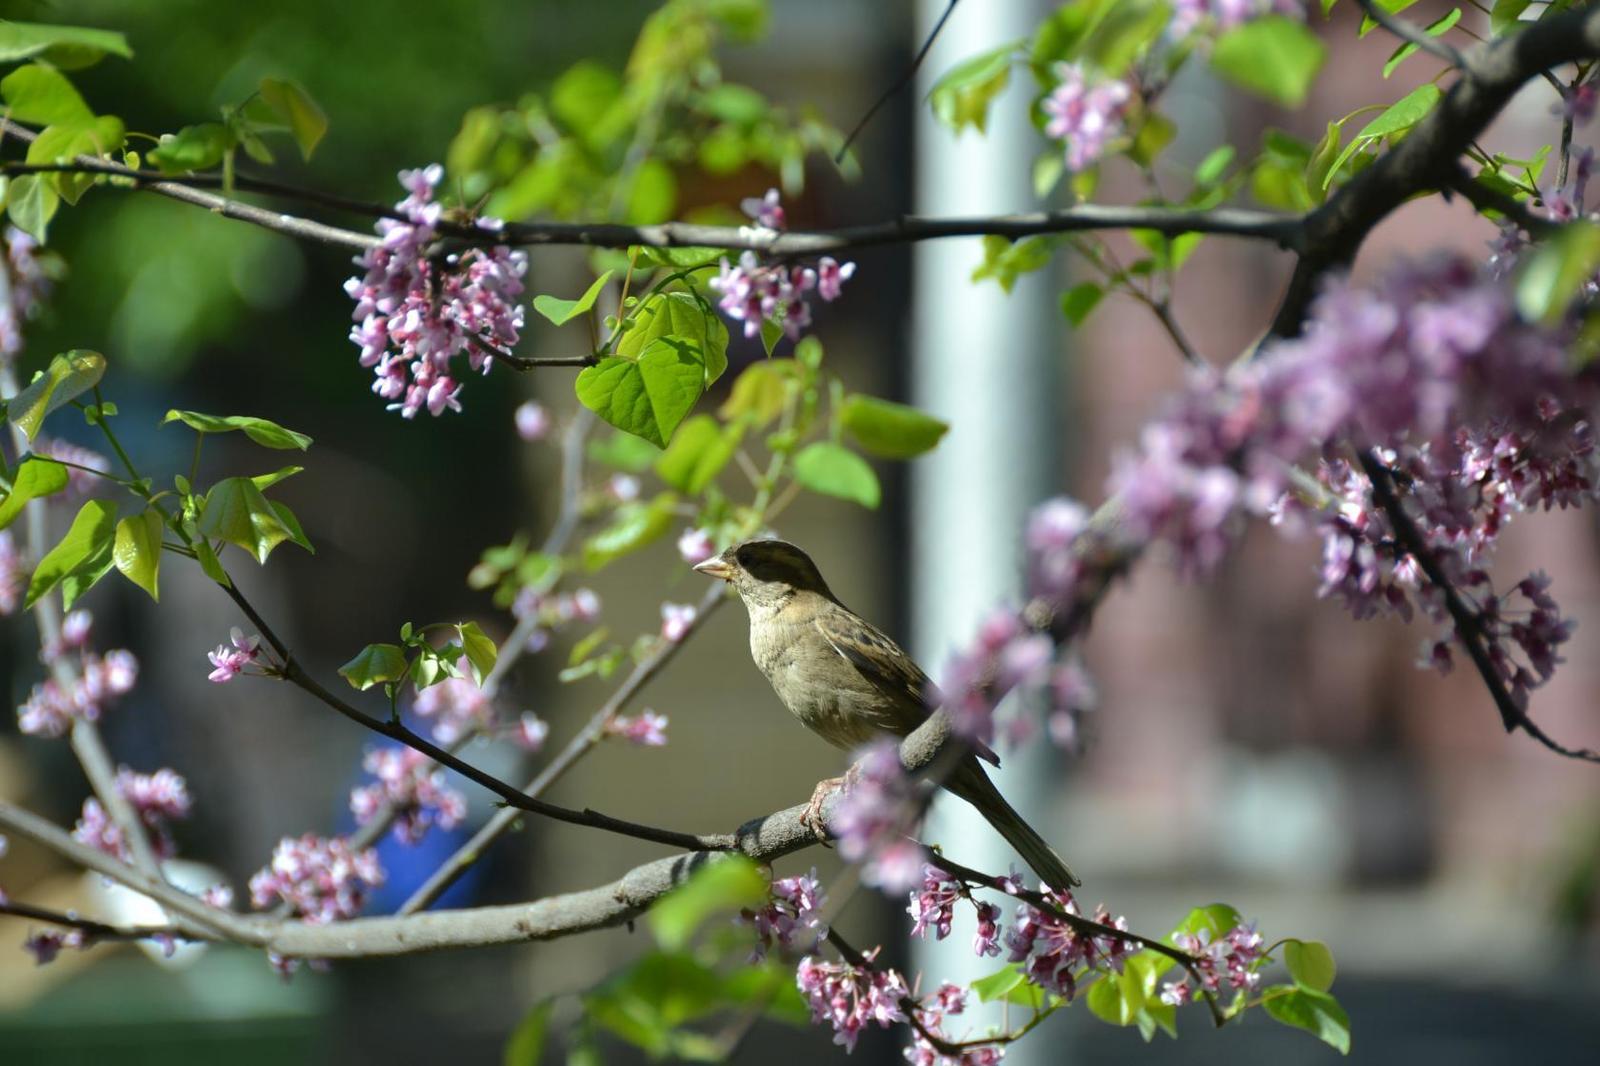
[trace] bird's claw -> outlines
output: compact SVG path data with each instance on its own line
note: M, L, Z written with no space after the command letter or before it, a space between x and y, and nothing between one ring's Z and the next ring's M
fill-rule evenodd
M825 779L817 784L805 811L801 818L802 824L808 828L824 846L832 846L823 816L823 807L829 795L843 787L847 787L849 783L847 776Z

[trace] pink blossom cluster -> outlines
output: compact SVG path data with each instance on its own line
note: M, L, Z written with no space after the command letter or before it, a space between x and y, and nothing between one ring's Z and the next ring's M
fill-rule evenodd
M907 1019L901 1003L911 995L904 979L897 971L847 963L829 963L813 956L806 956L797 967L797 986L807 1000L814 1024L829 1023L834 1031L834 1042L852 1051L862 1030L873 1023L884 1029ZM878 948L865 956L868 964L877 957Z
M922 1029L912 1029L912 1043L903 1054L910 1066L994 1066L1004 1058L1004 1046L999 1044L984 1044L962 1048L957 1055L948 1055L941 1051L928 1039L923 1030L945 1040L950 1040L944 1028L945 1017L963 1014L967 1005L967 991L959 986L945 982L931 995L921 1000L915 1011Z
M1174 0L1168 32L1173 39L1180 39L1199 29L1212 27L1220 31L1227 31L1254 19L1269 15L1278 15L1300 19L1305 17L1305 0Z
M981 958L1000 954L1000 908L993 903L974 899L964 882L933 864L923 864L921 885L911 892L908 912L913 919L912 936L924 937L932 930L935 940L943 940L951 934L955 907L964 898L973 904L977 915L977 928L973 942L974 953Z
M39 244L34 238L16 227L7 225L4 232L5 255L0 267L5 273L4 284L0 286L0 361L9 362L21 352L24 344L22 324L37 313L51 286L50 278L38 254Z
M661 605L661 637L670 643L677 643L685 637L696 620L699 611L693 604L678 604L667 602Z
M1196 958L1200 989L1212 993L1218 992L1225 983L1229 989L1251 991L1260 983L1259 967L1264 960L1263 939L1253 923L1238 925L1214 941L1209 931L1204 929L1192 934L1180 933L1173 938L1176 947ZM1181 980L1164 983L1160 996L1163 1003L1178 1005L1190 1002L1197 991L1187 971Z
M647 709L636 716L617 715L605 725L605 733L642 746L665 746L667 742L666 730L668 725L668 717Z
M116 788L138 817L158 858L172 858L177 852L169 827L170 821L187 818L191 809L191 800L184 777L165 767L148 776L120 767L115 778ZM131 853L123 834L98 799L90 797L84 801L81 814L71 834L80 842L126 861L131 860Z
M1132 951L1131 941L1111 935L1095 935L1081 932L1057 913L1024 902L1019 904L1006 940L1010 962L1023 964L1028 980L1067 1000L1073 999L1079 980L1089 971L1120 973L1124 961ZM1070 892L1054 890L1041 886L1048 898L1066 915L1080 916L1076 901ZM1127 920L1120 916L1113 918L1104 906L1099 906L1092 917L1093 922L1120 930L1128 930Z
M465 352L471 369L487 373L493 363L492 349L510 350L518 341L525 311L518 302L527 268L527 254L504 245L438 255L435 245L443 209L433 198L444 173L437 164L399 173L408 196L396 204L397 217L378 221L379 244L354 260L366 273L348 280L345 289L356 303L351 339L361 350L360 365L375 369L374 392L391 402L388 407L409 419L424 409L436 417L448 409L460 411L459 386L450 375L452 359ZM504 223L482 218L475 225L487 232L497 232Z
M249 883L253 907L264 908L278 901L289 904L294 913L310 923L319 924L355 917L364 908L369 892L384 882L384 872L373 849L354 850L344 838L324 838L309 833L297 838L283 838L276 847L269 865L252 876Z
M1123 133L1126 113L1133 94L1128 84L1119 80L1095 80L1082 64L1061 62L1053 68L1059 83L1039 104L1048 119L1043 131L1047 137L1064 142L1066 170L1076 173L1088 169L1102 157L1111 143Z
M702 528L686 529L679 537L676 545L680 556L687 565L694 566L710 558L717 552L710 529Z
M1593 173L1595 154L1592 148L1586 147L1574 153L1566 184L1559 187L1541 188L1538 200L1529 206L1535 215L1557 223L1564 223L1582 219L1593 222L1600 218L1600 214L1587 206L1587 185ZM1498 236L1490 245L1491 252L1486 270L1492 279L1502 280L1510 276L1530 242L1529 235L1515 221L1508 220L1501 222ZM1591 81L1582 86L1579 93L1563 93L1564 99L1558 110L1570 109L1575 119L1584 118L1593 111L1596 95L1595 84ZM1590 277L1585 284L1586 295L1593 296L1600 291L1600 278Z
M413 704L414 713L432 722L432 737L438 744L449 745L470 734L491 728L495 724L496 714L493 702L471 678L464 659L461 664L462 676L447 678L417 692Z
M365 825L376 817L386 806L394 812L393 832L397 840L407 844L416 844L424 837L432 824L448 831L465 818L467 808L465 797L447 784L444 772L433 759L410 747L387 747L369 751L363 759L363 769L377 779L372 783L355 788L350 795L350 808L358 825Z
M257 665L261 658L261 639L259 635L245 636L239 627L232 627L230 631L230 645L220 645L213 651L208 653L208 658L214 668L207 678L214 683L225 683L242 674L250 672L249 668Z
M852 277L857 266L852 262L841 263L824 255L814 267L763 263L754 251L744 250L735 266L722 259L719 275L708 282L710 288L721 296L717 305L729 318L742 323L745 337L758 336L765 321L775 321L791 340L797 340L813 320L807 294L814 292L827 303L840 297L843 283ZM758 225L758 233L774 234L785 228L786 220L777 189L770 189L763 199L746 198L740 206Z
M850 862L861 864L863 881L891 893L903 892L920 882L923 863L922 847L909 835L922 814L915 784L900 762L898 744L886 738L861 749L845 783L844 791L834 805L830 827L836 836L841 857Z
M807 874L776 880L771 883L769 900L762 908L742 910L737 921L754 926L756 941L749 959L751 963L762 962L775 944L781 948L795 948L797 939L805 939L798 949L808 952L814 950L817 944L828 932L821 912L827 897L813 869Z
M527 752L536 752L542 748L549 734L550 725L531 711L524 711L519 716L517 721L510 726L509 733L513 743Z
M90 616L85 612L73 612L63 624L61 640L42 649L42 657L55 668L76 653L76 662L68 663L62 673L71 675L65 681L53 676L36 685L25 702L18 708L19 730L25 734L52 737L62 736L75 720L97 721L111 702L131 690L137 678L138 664L131 652L120 649L109 651L102 657L89 649Z
M1594 372L1572 370L1565 332L1522 323L1504 286L1481 276L1467 260L1451 257L1399 269L1372 290L1336 282L1316 300L1305 334L1225 373L1198 372L1164 417L1146 428L1138 453L1118 457L1111 481L1132 534L1169 544L1185 574L1209 573L1236 540L1247 516L1267 514L1287 532L1313 525L1323 539L1322 592L1342 598L1359 618L1386 612L1407 616L1414 607L1443 626L1450 622L1437 590L1419 587L1418 567L1376 506L1367 473L1340 455L1345 446L1372 452L1435 562L1465 599L1494 644L1491 653L1517 700L1546 679L1570 630L1537 578L1511 589L1531 606L1525 613L1496 593L1483 565L1504 525L1520 511L1574 506L1592 499L1596 482L1590 413L1600 399ZM1323 460L1316 478L1298 478L1291 465L1309 456Z
M1089 513L1077 502L1059 498L1043 502L1030 516L1026 531L1028 603L1022 607L1000 605L982 622L970 645L954 653L943 674L944 705L957 732L979 745L992 743L996 733L995 711L1003 699L1014 691L1045 711L1050 737L1064 748L1075 751L1079 742L1079 719L1095 702L1095 689L1074 648L1064 647L1052 631L1071 616L1081 594L1080 583L1092 563L1080 539L1088 529ZM1006 723L1005 738L1014 745L1030 738L1034 719L1018 713Z
M589 588L580 588L570 593L554 594L531 587L525 587L518 592L511 606L512 615L520 621L537 618L539 624L530 632L527 642L527 650L536 653L546 648L556 629L575 622L590 623L598 619L601 612L601 601L599 595Z

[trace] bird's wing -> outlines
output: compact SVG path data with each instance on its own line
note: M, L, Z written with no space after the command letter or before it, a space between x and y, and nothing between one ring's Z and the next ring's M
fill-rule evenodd
M890 638L862 619L845 609L818 614L812 621L828 645L855 668L886 700L899 720L885 724L900 736L908 734L944 702L943 694L908 654ZM973 752L993 765L1000 766L998 755L981 742L972 741Z

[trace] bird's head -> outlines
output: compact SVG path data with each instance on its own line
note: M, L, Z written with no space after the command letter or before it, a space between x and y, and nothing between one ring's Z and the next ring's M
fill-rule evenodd
M694 567L696 571L728 582L748 605L778 605L798 592L812 592L830 599L834 598L816 566L804 552L793 544L779 540L752 540L732 547Z

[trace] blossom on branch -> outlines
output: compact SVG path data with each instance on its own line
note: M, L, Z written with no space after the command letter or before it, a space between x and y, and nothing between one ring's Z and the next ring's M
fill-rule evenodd
M804 938L806 942L797 946L806 952L812 951L828 931L821 912L827 898L813 869L808 874L772 881L768 903L759 909L741 911L737 921L754 926L756 941L748 962L755 963L764 960L774 944L784 948L794 947L798 939Z
M605 732L609 735L616 736L642 746L664 746L667 742L666 730L668 723L668 717L647 709L637 716L617 716L606 723Z
M796 972L797 985L807 1000L814 1025L826 1021L834 1029L834 1042L852 1051L862 1029L873 1023L884 1029L906 1020L900 1001L910 995L904 977L892 969L878 970L870 965L879 951L874 949L860 966L847 963L828 963L810 955L803 959Z
M1120 973L1124 959L1133 951L1129 940L1109 935L1097 935L1081 932L1055 911L1025 902L1018 905L1012 929L1005 937L1011 963L1023 963L1028 980L1067 1000L1073 999L1079 981L1089 972ZM1068 891L1054 891L1042 886L1048 897L1065 915L1076 916L1080 914L1075 898ZM1096 909L1092 921L1120 930L1128 929L1126 918L1114 917L1102 906Z
M208 658L214 668L207 678L214 683L225 683L247 672L247 668L256 665L261 657L260 645L262 640L258 634L246 638L239 626L230 629L230 642L232 646L220 645L212 652L208 653Z
M269 865L252 876L249 883L252 905L262 909L278 901L289 904L296 915L315 925L354 917L362 911L371 890L384 882L384 873L374 849L354 850L345 838L324 838L308 833L298 838L283 838L276 847Z
M1263 960L1262 939L1253 922L1239 925L1213 940L1209 931L1202 929L1194 933L1180 933L1174 936L1175 947L1196 958L1195 968L1199 976L1199 990L1216 994L1224 985L1233 990L1253 991L1260 982L1259 966ZM1197 990L1191 976L1186 973L1183 979L1165 983L1160 996L1162 1003L1180 1005L1191 1001Z
M393 813L393 830L395 838L406 845L421 842L430 826L436 824L442 829L452 829L464 819L467 807L465 798L447 784L444 772L432 758L410 747L387 747L369 751L363 759L363 769L377 779L374 783L355 788L350 795L350 808L358 825L366 825L387 806Z
M66 677L52 676L34 687L26 701L18 708L19 730L27 735L58 737L68 732L74 720L97 721L111 702L131 690L137 680L138 664L131 652L120 649L109 651L102 657L88 648L90 620L86 612L74 612L78 617L63 632L73 641L58 640L42 649L41 657Z
M1064 142L1066 170L1076 172L1086 170L1100 159L1111 142L1123 133L1125 113L1133 94L1126 82L1115 80L1093 82L1082 64L1061 62L1053 68L1059 83L1041 102L1040 107L1048 119L1044 129L1045 136Z
M813 291L827 303L840 298L843 284L855 274L855 263L841 263L830 257L821 257L816 267L763 263L754 251L745 250L734 265L722 258L718 275L707 283L721 298L717 305L729 318L743 323L744 336L752 338L761 332L763 322L776 322L791 340L797 340L812 321L807 296ZM763 199L746 198L740 206L759 226L754 233L772 235L785 228L786 220L777 189L770 189Z

